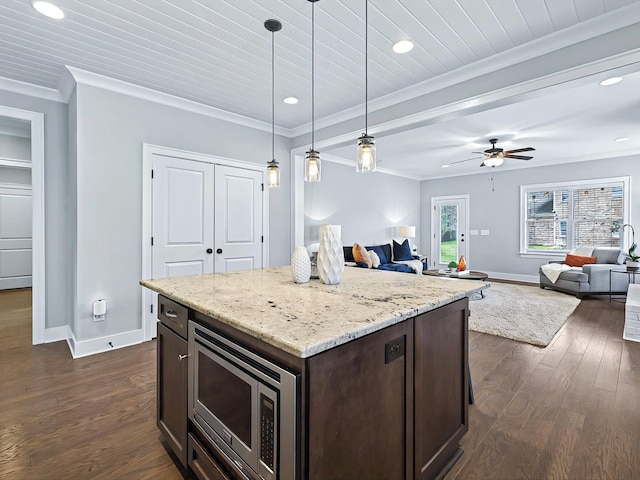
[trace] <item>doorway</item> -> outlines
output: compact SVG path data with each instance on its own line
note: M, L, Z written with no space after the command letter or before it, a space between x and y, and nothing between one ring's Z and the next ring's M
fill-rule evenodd
M469 195L455 196L432 197L431 204L432 218L431 216L432 232L431 255L433 268L446 269L451 262L457 262L462 255L469 264L468 229Z
M44 114L0 105L0 116L25 126L29 130L30 138L31 197L31 231L32 237L31 246L32 322L31 340L33 345L51 341L60 340L60 338L48 338L46 334L45 314L46 310L45 257L45 220L44 197L45 193L44 182ZM21 168L29 167L19 159L4 159L5 164Z

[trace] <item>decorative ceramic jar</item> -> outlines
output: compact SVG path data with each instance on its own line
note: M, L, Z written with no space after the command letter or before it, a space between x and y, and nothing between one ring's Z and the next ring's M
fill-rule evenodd
M295 283L306 283L310 280L311 268L310 260L306 247L299 246L294 249L291 261L292 276Z
M320 228L320 244L318 252L317 263L318 273L320 278L323 283L332 285L340 283L344 270L344 254L341 239L341 225L322 225Z
M461 256L459 260L457 269L461 272L466 270L467 266L464 256Z

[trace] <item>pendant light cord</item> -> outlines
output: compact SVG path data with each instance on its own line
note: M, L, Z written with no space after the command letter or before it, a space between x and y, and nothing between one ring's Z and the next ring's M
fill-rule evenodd
M312 78L311 82L312 90L312 135L311 150L315 150L314 146L315 130L315 103L314 99L315 91L315 85L314 81L315 77L315 17L314 13L315 9L315 2L312 2L312 15L311 13L312 21L312 66L311 70Z
M275 60L275 41L274 39L275 31L272 31L272 63L271 67L272 71L272 117L272 160L275 160L275 68L274 64Z
M365 135L369 134L368 133L368 0L365 0Z

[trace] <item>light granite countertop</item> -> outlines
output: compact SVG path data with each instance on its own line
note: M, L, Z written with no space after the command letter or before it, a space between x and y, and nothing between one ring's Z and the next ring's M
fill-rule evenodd
M143 280L142 285L182 304L207 315L300 358L306 358L425 312L432 310L489 287L489 283L385 271L375 271L354 267L346 267L342 281L337 285L325 285L319 279L303 284L294 284L290 267L272 268L226 273Z

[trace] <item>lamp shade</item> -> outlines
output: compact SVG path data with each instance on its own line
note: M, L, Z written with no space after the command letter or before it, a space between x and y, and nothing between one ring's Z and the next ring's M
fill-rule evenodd
M492 157L485 159L482 164L482 166L494 167L502 165L504 162L504 158L500 157Z
M399 236L405 238L414 238L416 233L416 227L414 226L400 226L399 229Z

